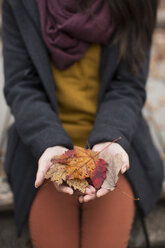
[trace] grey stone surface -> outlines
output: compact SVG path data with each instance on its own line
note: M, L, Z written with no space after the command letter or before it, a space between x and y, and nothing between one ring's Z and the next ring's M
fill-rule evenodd
M1 49L2 47L1 40L0 43L0 140L1 140L3 132L2 131L4 127L6 116L8 111L9 111L4 98L3 91L4 82L3 69L3 61Z
M147 89L147 99L144 110L143 111L148 122L149 123L151 132L156 146L160 153L163 160L164 160L165 148L165 81L161 79L159 79L155 80L154 78L150 78L148 82Z
M14 220L13 213L11 212L0 212L0 247L3 248L32 248L29 235L28 226L26 225L23 231L21 238L19 238L16 236L16 232Z
M145 219L145 221L149 237L150 243L151 243L151 247L156 248L160 247L165 248L165 202L163 201L161 201L155 206L151 212ZM134 226L133 226L131 238L129 243L130 247L135 248L145 248L146 246L145 238L144 233L141 222L139 217L137 216L135 219Z
M161 0L160 3L159 12L158 10L157 24L158 26L165 27L165 1L163 0Z
M159 245L164 245L165 248L165 202L163 202L161 203L155 207L154 208L151 213L147 218L146 220L147 226L149 233L150 240L153 246Z
M6 180L6 177L5 176L1 176L0 179L0 211L5 211L13 209L13 195L8 184Z

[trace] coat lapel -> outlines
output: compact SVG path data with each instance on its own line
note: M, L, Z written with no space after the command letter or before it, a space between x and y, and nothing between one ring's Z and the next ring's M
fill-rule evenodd
M26 9L28 14L33 22L37 30L42 37L40 22L40 18L38 9L37 4L35 0L22 0L23 3L25 8Z
M50 99L54 109L56 109L57 105L57 103L55 95L55 85L51 67L50 59L48 51L42 38L40 24L39 13L36 4L34 0L7 0L9 1L18 24L20 31L25 43L29 53L37 70L42 82L45 89L49 98Z

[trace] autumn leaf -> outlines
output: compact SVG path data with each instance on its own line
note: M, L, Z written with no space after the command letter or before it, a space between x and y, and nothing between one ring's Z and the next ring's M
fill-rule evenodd
M118 175L122 167L122 159L120 154L116 154L112 160L112 164L107 167L106 179L104 181L101 187L102 188L109 189L107 190L113 191L115 189L117 181L118 181Z
M76 150L74 149L70 150L68 150L64 153L63 154L58 156L54 156L51 160L52 163L57 163L57 162L61 163L66 164L70 163L72 160L76 155Z
M68 151L62 155L60 156L55 156L52 161L56 163L56 162L68 165L66 167L67 180L68 179L76 179L74 178L81 179L88 178L91 176L95 169L97 165L98 160L97 152L95 152L92 150L76 146L75 146L73 150Z
M97 165L94 171L90 177L93 184L96 189L99 189L103 183L103 182L106 177L106 172L107 170L105 166L107 166L107 163L102 159L98 159L97 164Z
M46 174L45 179L50 179L50 180L55 182L58 185L62 184L64 182L62 181L66 179L66 165L58 163L57 163L55 164L54 164L53 168L50 169Z
M84 179L80 180L82 179L71 179L66 181L69 186L74 188L75 190L79 190L80 192L85 193L85 190L88 185L89 185L87 181Z
M66 177L67 179L66 169L66 165L58 163L55 163L53 167L46 173L45 179L49 179L54 182L58 185L60 185L64 182L66 181L66 182L69 186L74 188L76 191L77 189L81 192L84 193L86 188L89 184L88 183L85 179L81 180L79 179L75 179L67 180Z

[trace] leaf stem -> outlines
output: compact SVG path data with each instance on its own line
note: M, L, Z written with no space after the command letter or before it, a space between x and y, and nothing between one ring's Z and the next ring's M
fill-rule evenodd
M135 198L131 196L127 193L122 190L117 184L116 187L119 191L125 195L130 199L134 200L135 201L139 201L141 199L139 198Z
M98 155L111 145L117 141L123 138L121 136L119 137L114 140L109 144L104 147L101 151L97 152L94 156L97 156Z

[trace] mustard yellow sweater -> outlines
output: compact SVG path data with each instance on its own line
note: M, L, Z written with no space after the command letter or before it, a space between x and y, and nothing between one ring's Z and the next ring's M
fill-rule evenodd
M99 80L99 71L100 53L101 49L99 44L92 44L88 49L85 54L81 59L65 70L59 70L52 64L53 75L55 80L56 95L58 102L59 117L61 121L64 128L67 132L71 138L74 145L85 146L87 142L88 136L93 126L95 118L97 107L97 102L100 83Z

